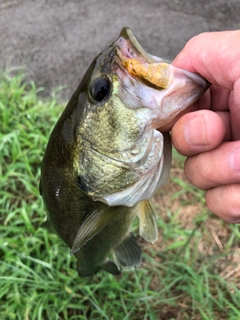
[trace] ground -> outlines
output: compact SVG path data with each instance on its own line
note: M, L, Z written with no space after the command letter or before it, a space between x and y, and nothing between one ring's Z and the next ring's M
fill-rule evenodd
M40 0L36 1L30 0L0 0L0 68L5 68L6 65L17 66L25 66L30 79L34 80L37 86L45 87L44 95L49 95L53 88L64 85L68 88L61 92L61 96L64 100L68 100L81 79L87 67L96 55L107 45L117 38L122 26L129 26L133 31L145 49L151 53L169 59L173 59L189 39L195 35L204 32L240 28L239 20L240 4L238 0L207 0L197 1L189 0L185 1L175 0L131 0L127 1L101 0L67 0Z

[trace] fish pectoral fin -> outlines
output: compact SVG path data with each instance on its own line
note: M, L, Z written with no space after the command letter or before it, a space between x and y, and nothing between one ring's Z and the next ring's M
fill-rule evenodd
M139 227L139 232L142 237L148 241L153 243L153 242L157 240L158 236L157 219L155 211L152 205L150 200L145 200L140 202L138 207Z
M117 266L114 262L109 260L109 261L106 262L102 267L103 270L111 274L116 275L120 275L121 273L121 272Z
M71 249L71 254L73 254L86 244L86 242L92 238L102 230L109 222L113 217L116 217L116 212L111 207L111 210L96 210L85 219L82 225L81 225L75 238Z
M141 263L142 258L142 254L141 249L136 239L132 233L130 233L114 250L114 257L117 264L122 267L136 267L140 265Z

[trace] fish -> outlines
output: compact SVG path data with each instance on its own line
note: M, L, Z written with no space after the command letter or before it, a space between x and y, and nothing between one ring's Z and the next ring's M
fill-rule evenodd
M140 267L142 259L142 251L132 231L132 224L137 216L139 220L139 235L152 243L158 238L157 217L151 199L160 187L167 182L171 164L171 138L169 132L161 132L162 128L173 122L195 101L207 90L210 84L201 76L175 67L165 60L147 53L140 44L130 28L124 26L117 40L107 47L94 59L60 117L51 133L41 165L40 192L43 198L47 214L46 227L51 228L67 245L77 260L77 272L82 277L92 276L102 270L114 275L119 275L122 270Z

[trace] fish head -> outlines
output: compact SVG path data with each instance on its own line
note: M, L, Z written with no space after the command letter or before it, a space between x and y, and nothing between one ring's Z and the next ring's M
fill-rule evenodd
M151 55L145 52L129 28L124 28L121 32L119 38L96 57L84 77L77 92L77 98L76 107L80 115L78 123L75 129L76 137L74 148L74 168L77 172L79 187L85 191L93 200L101 201L111 206L133 206L140 201L151 197L162 184L166 182L170 168L171 160L171 141L168 134L161 133L161 129L172 123L196 100L208 89L209 83L201 76L176 68L162 59Z

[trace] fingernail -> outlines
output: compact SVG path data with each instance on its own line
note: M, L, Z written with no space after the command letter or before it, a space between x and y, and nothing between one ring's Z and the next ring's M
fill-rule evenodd
M201 116L197 116L194 118L188 121L185 126L184 131L185 138L190 145L197 146L204 146L208 145L207 139L206 137L205 126L204 117L202 114Z
M230 163L232 167L235 171L240 172L240 148L237 148L231 153L230 158Z

